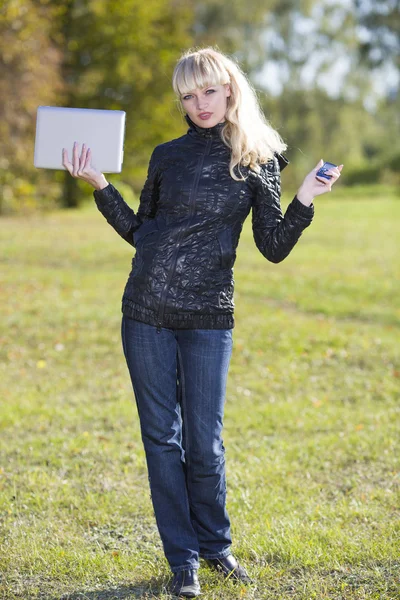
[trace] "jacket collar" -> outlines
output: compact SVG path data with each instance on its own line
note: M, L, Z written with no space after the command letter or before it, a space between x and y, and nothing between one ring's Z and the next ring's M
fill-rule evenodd
M193 122L186 113L185 119L189 126L189 128L187 132L189 135L200 136L204 138L208 138L212 137L216 138L220 138L220 134L225 125L226 122L218 123L212 127L206 128L201 127Z
M215 126L208 128L203 128L194 123L186 113L185 119L189 126L189 128L187 132L189 135L200 136L204 138L209 138L211 137L220 138L220 134L226 122L216 124ZM275 156L277 157L281 172L290 162L285 155L275 152Z
M286 156L282 154L275 152L275 156L277 157L280 169L281 172L290 162Z

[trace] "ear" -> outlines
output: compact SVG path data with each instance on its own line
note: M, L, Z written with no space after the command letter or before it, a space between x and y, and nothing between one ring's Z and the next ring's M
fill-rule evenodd
M231 91L230 84L228 83L226 84L224 84L224 85L226 92L226 97L229 97L231 95Z

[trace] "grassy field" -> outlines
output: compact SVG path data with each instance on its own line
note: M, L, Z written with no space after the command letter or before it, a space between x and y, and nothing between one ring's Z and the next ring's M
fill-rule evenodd
M315 219L286 260L277 265L267 262L254 246L249 215L242 232L235 269L235 311L234 347L229 373L224 430L228 491L228 510L232 523L233 551L257 583L247 588L222 579L201 563L199 574L204 599L296 599L394 599L400 596L399 488L400 304L400 200L383 189L375 194L341 188L315 200ZM0 297L2 317L0 335L0 598L92 600L170 598L166 590L170 575L153 515L136 407L120 340L120 301L134 250L113 231L92 203L81 210L0 220Z

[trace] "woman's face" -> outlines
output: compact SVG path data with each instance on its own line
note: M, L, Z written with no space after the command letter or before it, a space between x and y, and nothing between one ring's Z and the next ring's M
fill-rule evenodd
M196 89L188 93L181 96L181 100L182 106L193 122L203 128L208 128L224 121L227 107L227 98L231 93L229 84L210 86L203 89Z

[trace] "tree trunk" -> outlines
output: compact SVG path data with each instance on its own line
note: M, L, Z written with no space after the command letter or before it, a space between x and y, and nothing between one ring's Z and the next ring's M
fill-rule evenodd
M65 178L63 188L63 192L61 200L62 206L64 208L77 208L79 205L79 192L78 183L76 178L72 177L67 170L65 173Z

